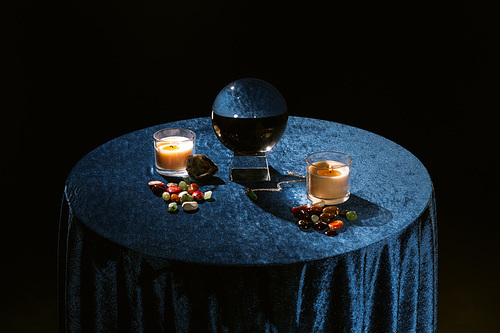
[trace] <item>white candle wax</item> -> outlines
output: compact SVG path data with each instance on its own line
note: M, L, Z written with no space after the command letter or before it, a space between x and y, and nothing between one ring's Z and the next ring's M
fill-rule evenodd
M343 202L347 200L350 194L350 168L343 163L336 161L319 161L308 167L308 186L307 191L310 199L319 199L324 200L330 204Z
M187 157L192 154L193 150L193 141L187 138L178 136L173 136L164 138L159 141L156 146L156 161L157 167L167 170L182 170L186 168Z

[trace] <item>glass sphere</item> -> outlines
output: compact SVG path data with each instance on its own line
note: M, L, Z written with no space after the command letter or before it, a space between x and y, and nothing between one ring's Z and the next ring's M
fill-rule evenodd
M288 114L286 103L282 95L275 87L263 80L252 78L243 78L230 83L219 92L212 106L212 126L217 137L226 147L236 153L245 154L255 154L270 151L281 139L286 129Z

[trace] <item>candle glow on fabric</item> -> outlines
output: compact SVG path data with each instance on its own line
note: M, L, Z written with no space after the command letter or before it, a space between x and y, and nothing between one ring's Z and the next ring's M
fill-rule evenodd
M165 170L182 170L186 168L187 157L192 154L193 150L193 143L192 141L180 136L173 136L161 139L156 146L156 162L158 167Z

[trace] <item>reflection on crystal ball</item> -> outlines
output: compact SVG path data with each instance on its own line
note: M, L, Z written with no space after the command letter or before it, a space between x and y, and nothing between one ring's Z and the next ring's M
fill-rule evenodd
M263 80L252 78L244 78L230 83L221 90L214 101L212 109L212 123L214 131L218 138L228 149L241 154L252 154L270 151L281 139L285 131L288 118L288 113L286 103L282 95L275 87Z

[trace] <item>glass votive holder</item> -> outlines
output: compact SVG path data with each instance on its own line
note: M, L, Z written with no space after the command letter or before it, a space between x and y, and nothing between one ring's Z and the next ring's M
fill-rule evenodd
M184 177L188 175L186 168L187 157L195 153L195 140L196 136L194 132L190 130L181 128L166 128L158 131L154 133L155 166L158 173L164 176L179 177Z
M306 167L307 171L306 180L306 187L308 199L314 202L324 200L327 205L343 203L348 200L350 196L350 184L351 166L352 160L350 156L342 153L330 151L324 151L311 154L306 158Z

